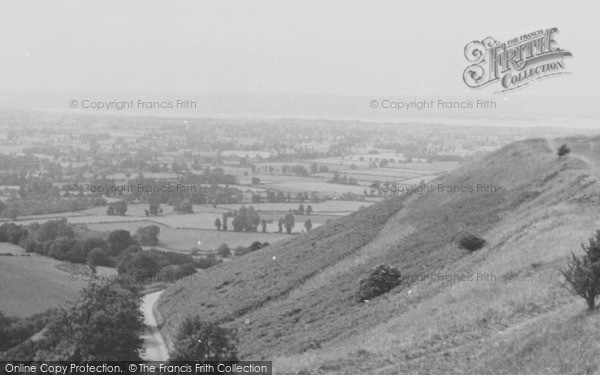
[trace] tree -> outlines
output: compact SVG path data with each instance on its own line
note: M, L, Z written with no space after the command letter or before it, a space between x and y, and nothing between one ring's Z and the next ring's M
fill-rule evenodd
M160 207L160 203L158 202L151 202L149 205L149 209L145 212L147 212L146 216L158 216L160 212L161 213L162 213L162 209Z
M191 202L187 199L184 200L174 205L174 211L180 213L190 214L194 212Z
M217 217L214 223L214 224L218 231L221 231L221 228L222 224L220 219L218 218Z
M311 214L313 210L312 206L310 205L307 206L305 211L306 215L311 215Z
M252 177L251 182L252 185L259 185L260 183L260 178L256 177Z
M254 208L255 207L251 206L248 208L247 215L247 229L245 230L249 231L256 232L258 227L260 224L260 217L258 213Z
M247 222L246 211L242 211L243 206L242 206L239 211L234 217L232 221L232 224L234 229L233 230L237 232L240 232L245 230L247 226Z
M160 233L160 228L156 225L151 225L147 226L138 228L137 233L137 237L141 245L146 246L155 246L159 243L158 236Z
M144 327L142 314L139 308L141 299L137 289L128 283L120 282L113 282L107 284L91 283L83 289L78 299L67 309L62 309L48 327L44 337L45 342L44 349L37 352L35 360L48 361L114 361L139 360L139 352L142 348L141 334Z
M129 231L125 230L114 230L108 235L109 254L117 257L120 253L131 245L135 243Z
M227 231L228 227L227 226L228 219L230 216L234 216L235 215L231 212L225 212L227 213L223 213L222 218L223 216L222 223L222 229L223 231Z
M298 214L300 215L304 215L305 211L305 208L303 204L300 204L298 210Z
M101 248L93 248L87 255L87 263L90 268L95 273L96 266L114 267L114 260L107 255L105 251Z
M307 231L310 231L312 228L312 223L310 219L309 219L305 221L304 225Z
M105 251L109 248L108 242L103 239L98 237L88 237L90 238L86 238L83 242L83 248L86 253L86 254L93 250L94 249L99 248Z
M198 315L193 317L186 317L179 326L175 338L175 347L173 352L170 356L171 361L189 361L191 360L203 362L210 361L237 361L237 351L235 346L237 343L236 331L231 329L225 329L213 323L202 321Z
M0 200L0 215L6 207L5 203L4 202Z
M283 222L283 224L285 227L287 234L291 234L293 227L294 229L295 223L293 214L289 213L284 217Z
M136 281L143 281L156 275L160 271L161 267L155 255L150 251L140 251L138 252L124 254L117 266L117 270L120 275L125 274L130 275L136 278Z
M566 144L562 144L557 150L557 153L559 157L569 154L571 150L570 150Z
M560 270L565 279L563 286L574 294L583 298L586 302L588 307L588 311L593 311L596 306L596 301L600 295L600 230L596 230L595 237L589 238L589 245L580 244L584 253L581 257L572 253L567 265L566 269Z
M262 232L265 233L266 231L267 222L266 219L262 219L260 223L261 224Z
M121 201L114 202L109 205L107 211L107 215L116 215L125 216L125 214L127 210L127 203L123 200L119 200Z

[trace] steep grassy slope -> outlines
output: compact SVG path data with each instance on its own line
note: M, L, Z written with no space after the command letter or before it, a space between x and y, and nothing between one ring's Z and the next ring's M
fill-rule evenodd
M80 290L88 284L90 270L80 264L74 264L67 262L62 262L35 254L30 256L0 256L0 311L8 315L23 317L43 312L51 308L63 307L67 301L75 299L79 294ZM97 267L98 275L106 278L116 274L115 268ZM25 253L24 249L13 245L8 246L0 243L0 250L5 249L15 253ZM81 276L86 273L86 277Z
M277 372L293 373L303 369L315 373L367 373L470 372L474 370L501 373L520 372L519 368L546 368L551 372L560 372L577 352L554 346L533 351L545 338L558 337L574 340L567 327L585 332L585 324L598 325L595 317L576 317L584 305L559 286L559 271L570 251L575 251L600 224L599 151L600 139L573 138L566 140L530 140L510 145L433 182L434 191L392 199L331 223L311 232L209 270L192 283L179 283L167 290L159 302L165 333L170 334L184 315L197 313L203 317L238 329L241 341L239 347L242 357L274 359ZM353 299L360 278L379 262L395 265L409 279L391 292L367 303L358 303ZM458 248L456 243L467 231L482 236L489 242L483 249L472 254ZM437 192L437 184L448 186L492 185L497 189L485 192ZM555 148L566 141L574 152L559 159ZM600 364L599 358L578 367L583 372ZM470 276L466 282L447 281L464 275ZM600 339L589 337L591 347L597 346ZM513 362L502 362L502 355L512 356ZM567 357L556 361L555 351ZM525 336L530 344L517 344ZM544 356L548 365L541 366Z
M55 266L61 262L52 259L39 256L23 257L5 257L0 257L0 311L8 315L13 315L22 317L42 312L50 308L63 306L67 300L75 298L82 287L87 284L83 281L71 280L69 273L59 270Z

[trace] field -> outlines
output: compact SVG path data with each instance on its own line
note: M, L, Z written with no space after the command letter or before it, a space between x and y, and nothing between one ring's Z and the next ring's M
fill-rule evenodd
M20 225L60 218L66 218L70 223L87 225L91 229L97 231L110 231L118 229L128 230L133 234L141 227L151 225L157 225L162 229L159 238L161 248L182 251L186 251L198 246L201 250L212 250L222 243L226 243L231 247L248 246L255 241L274 243L290 236L278 233L277 221L291 210L297 210L299 203L259 203L257 204L243 204L247 207L252 206L258 211L261 218L267 220L266 233L262 233L259 226L259 233L248 233L232 232L231 221L229 221L229 231L217 231L214 223L216 218L221 218L224 213L238 210L242 204L226 204L220 205L216 208L208 205L195 205L193 214L174 214L172 207L167 205L162 205L163 211L162 215L151 217L146 217L143 211L149 207L145 204L129 204L126 216L114 216L106 215L106 207L97 207L90 209L71 213L42 215L31 217L24 217L19 220ZM301 233L305 231L304 222L310 219L315 229L327 222L340 216L347 215L361 208L370 206L374 202L360 202L331 200L312 204L304 203L305 207L310 204L313 208L313 215L295 215L296 225L291 233Z
M64 306L65 302L76 297L80 290L88 283L80 276L73 276L68 272L62 271L56 267L61 262L48 258L36 255L31 256L0 256L0 263L0 311L8 315L27 316L44 311L50 308ZM99 273L106 275L115 274L116 270L100 267ZM0 247L0 252L3 252L4 242Z
M202 250L214 250L222 243L226 243L229 247L248 246L255 241L274 243L282 239L291 237L290 235L274 233L243 233L230 231L224 232L220 232L215 230L193 229L175 229L164 225L158 224L161 230L159 237L160 242L158 247L181 251L186 251L196 247ZM130 222L91 224L86 225L91 229L98 231L110 231L120 229L124 229L134 233L141 227L149 225L157 225L157 223L152 221L134 221Z

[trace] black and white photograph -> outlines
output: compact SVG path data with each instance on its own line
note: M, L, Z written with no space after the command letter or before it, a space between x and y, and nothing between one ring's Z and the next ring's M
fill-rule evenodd
M94 375L259 374L263 375L544 374L600 374L600 47L599 1L352 0L127 0L7 0L0 2L0 374Z

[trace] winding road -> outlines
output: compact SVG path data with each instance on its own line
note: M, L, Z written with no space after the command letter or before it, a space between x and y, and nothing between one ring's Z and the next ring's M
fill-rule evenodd
M146 361L167 361L169 357L167 346L163 337L158 328L158 325L153 313L153 309L155 304L159 298L162 291L152 293L148 294L143 297L141 307L140 307L143 314L146 327L142 336L144 351L141 355L141 358Z

